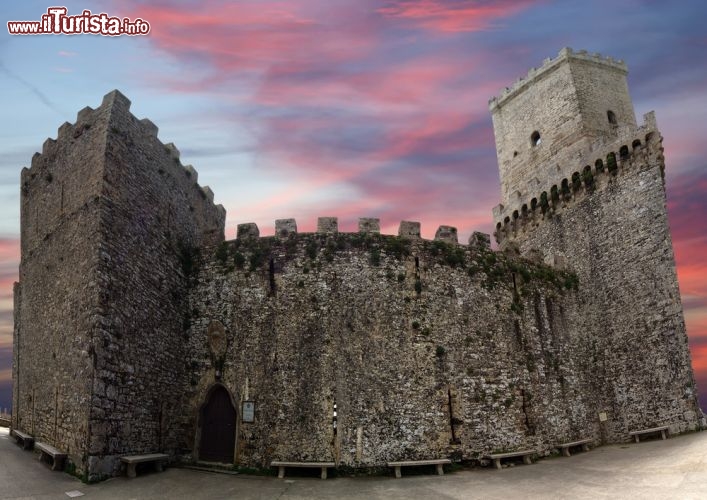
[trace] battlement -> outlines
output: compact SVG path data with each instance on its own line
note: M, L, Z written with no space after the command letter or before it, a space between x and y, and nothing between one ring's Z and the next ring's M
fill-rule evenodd
M292 218L275 220L275 238L285 238L298 234L296 220ZM412 221L400 221L397 237L413 240L423 240L420 235L420 223ZM445 225L440 225L437 230L433 241L441 241L452 244L459 244L456 227ZM359 218L358 233L348 233L352 235L361 234L380 234L380 218ZM260 232L257 223L242 223L237 226L237 240L252 240L260 237ZM338 217L319 217L316 234L339 234L338 227ZM474 231L468 239L468 245L477 248L490 248L490 238L488 234Z
M494 221L496 225L495 236L498 243L502 243L508 236L532 221L536 222L565 208L587 195L607 186L611 178L618 176L633 168L647 165L652 160L659 163L661 172L664 168L662 137L657 128L654 112L644 114L644 124L639 127L623 127L619 132L616 140L607 144L601 140L596 142L577 162L577 168L569 178L566 177L530 199L523 198L517 191L512 205L506 206L500 204L493 208Z
M209 186L199 186L198 181L198 173L192 165L182 166L179 149L172 143L162 143L158 138L158 127L148 119L138 119L130 111L131 101L118 90L113 90L104 96L101 105L95 109L87 106L78 112L75 123L64 122L58 129L56 139L47 138L43 144L41 153L37 152L33 155L30 168L23 169L22 173L23 191L28 195L32 187L32 181L37 178L40 170L46 180L51 173L51 166L46 160L55 156L64 148L75 147L75 142L85 135L105 134L101 137L93 137L89 140L107 144L110 134L126 135L127 130L121 130L121 121L112 119L113 114L129 117L129 125L137 135L154 138L174 166L173 175L183 175L190 179L201 196L213 203L214 195ZM225 210L222 205L217 205L217 209L225 214Z
M493 111L497 107L502 106L504 102L511 98L549 73L557 68L564 62L570 60L589 62L627 74L628 70L623 60L616 60L611 57L606 57L598 53L589 53L585 50L574 52L572 48L564 47L555 58L546 58L539 68L531 68L525 77L519 77L514 84L506 88L496 97L492 97L489 101L489 109Z

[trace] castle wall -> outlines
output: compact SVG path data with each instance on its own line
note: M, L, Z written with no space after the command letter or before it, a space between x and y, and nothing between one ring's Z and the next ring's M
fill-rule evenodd
M674 433L697 428L701 419L692 372L665 204L663 141L651 118L648 125L634 130L634 135L593 151L607 168L611 163L610 154L617 158L615 169L598 171L593 161L589 174L582 174L582 181L563 193L561 188L557 196L548 195L549 202L545 208L539 205L506 222L499 222L497 237L502 247L518 246L522 254L528 255L539 249L548 257L565 262L567 267L576 272L582 285L579 292L581 311L577 311L578 325L591 344L587 354L592 361L586 367L605 389L598 400L598 408L609 416L604 429L608 441L626 440L628 431L668 424Z
M105 128L98 124L94 126L83 120L86 110L80 112L77 126L66 123L60 127L57 140L47 139L41 152L33 155L31 169L23 168L21 180L21 246L20 281L15 286L13 369L14 384L13 407L13 427L34 435L36 439L66 451L73 462L81 467L86 458L89 406L96 355L93 343L98 303L95 277L98 266L99 217L98 212L103 173L101 152L105 147Z
M67 452L78 473L93 479L116 473L119 454L162 451L176 454L177 430L174 423L180 413L181 388L184 384L183 339L186 292L192 264L202 246L223 240L224 209L214 205L211 189L198 186L196 170L181 165L176 147L159 142L155 125L146 120L137 120L129 111L129 101L117 91L106 95L100 108L81 110L75 124L63 124L56 140L48 139L42 151L22 173L22 258L19 283L15 290L15 388L13 425Z
M578 369L585 353L583 332L572 328L576 318L566 317L569 310L579 310L571 277L541 265L508 260L503 254L450 244L375 235L295 234L285 238L240 239L203 253L195 288L190 293L191 315L187 364L191 372L187 393L185 445L194 445L192 459L198 455L199 410L212 384L223 383L238 402L255 401L255 423L238 422L237 464L266 467L271 460L333 460L344 466L383 466L387 460L448 456L478 458L485 452L532 447L547 451L558 443L586 436L599 437L594 421L592 380ZM215 357L209 348L209 327L215 320L224 325L228 347L224 358ZM338 428L333 432L334 403Z
M185 354L184 320L186 312L186 289L199 248L222 240L225 214L223 207L213 205L211 190L198 186L195 170L181 165L175 146L162 144L157 138L157 128L149 122L137 120L129 111L129 100L116 91L105 97L102 107L110 107L101 209L100 262L98 277L100 285L100 327L96 335L97 364L90 418L89 474L93 477L114 474L119 466L118 455L155 452L178 453L178 418L182 410L182 389L185 384L184 358Z
M583 59L574 59L571 65L572 83L576 92L577 98L580 103L582 126L592 137L609 137L615 134L616 127L629 125L636 127L635 113L629 93L626 70L607 64L602 60L598 61ZM610 109L616 118L616 124L610 124L607 113Z

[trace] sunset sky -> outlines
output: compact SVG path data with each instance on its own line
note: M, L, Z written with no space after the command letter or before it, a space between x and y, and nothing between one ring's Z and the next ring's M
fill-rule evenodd
M358 217L380 217L383 233L395 233L400 219L421 221L423 237L431 238L439 224L458 226L461 242L474 230L492 232L491 208L499 202L500 192L488 99L566 46L625 60L629 67L629 86L639 122L644 113L655 109L666 151L668 208L691 350L703 408L707 408L707 136L707 1L655 0L568 1L371 0L117 1L3 2L0 41L0 103L3 118L0 131L0 408L10 406L12 327L12 285L19 277L19 172L64 121L75 122L78 109L99 106L103 95L116 87L131 99L134 115L149 118L160 128L160 140L177 144L183 164L194 164L201 185L210 185L227 211L227 238L234 238L237 223L257 222L263 234L273 234L275 219L295 217L300 231L314 231L317 216L338 216L341 231L355 231ZM151 32L146 36L52 35L10 36L4 21L39 21L49 6L65 5L70 15L86 10L150 22Z

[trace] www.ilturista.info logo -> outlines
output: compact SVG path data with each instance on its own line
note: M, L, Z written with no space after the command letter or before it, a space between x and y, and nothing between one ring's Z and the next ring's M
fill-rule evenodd
M150 31L150 24L145 20L138 18L132 21L128 18L111 17L104 13L94 14L89 10L85 10L79 15L67 15L68 9L64 7L50 7L41 17L41 21L7 21L9 35L18 35L64 34L68 35L81 34L92 34L110 36L133 35L147 35Z

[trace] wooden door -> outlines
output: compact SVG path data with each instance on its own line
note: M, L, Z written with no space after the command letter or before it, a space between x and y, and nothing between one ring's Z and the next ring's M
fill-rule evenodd
M235 436L237 418L235 409L232 404L228 391L223 386L216 386L211 392L201 411L201 434L199 454L199 460L206 461L228 463L233 463L234 458Z

